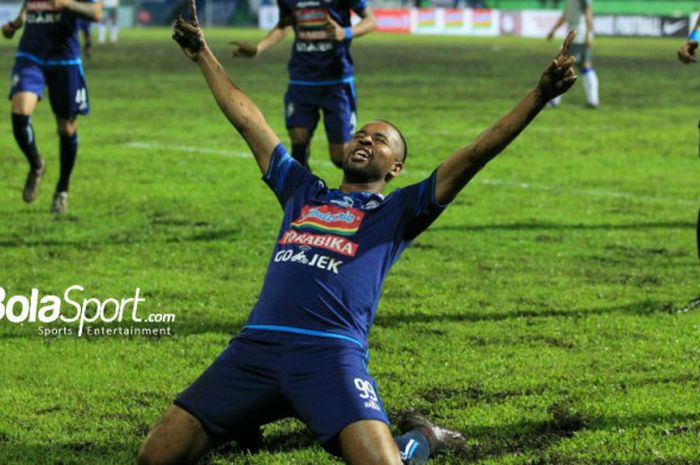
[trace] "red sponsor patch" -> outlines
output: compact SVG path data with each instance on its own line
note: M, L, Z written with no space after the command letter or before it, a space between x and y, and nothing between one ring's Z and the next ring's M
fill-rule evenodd
M349 236L353 235L358 231L364 216L364 212L353 208L344 208L333 205L309 206L309 205L304 206L300 215L292 224L293 227L299 229L308 229L344 236Z

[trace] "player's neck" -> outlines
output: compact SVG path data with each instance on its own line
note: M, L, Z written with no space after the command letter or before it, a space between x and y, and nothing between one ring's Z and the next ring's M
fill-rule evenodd
M381 194L386 186L386 182L382 180L378 181L370 182L355 182L347 181L345 178L338 189L345 193L360 192L370 192L377 193Z

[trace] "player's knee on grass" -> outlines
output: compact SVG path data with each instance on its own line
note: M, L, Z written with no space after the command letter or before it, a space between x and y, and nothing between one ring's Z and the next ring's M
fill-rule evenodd
M402 465L398 448L387 425L379 421L373 420L356 421L347 426L340 432L339 437L340 446L345 462L350 465Z
M213 446L213 442L209 437L198 420L182 408L173 405L166 412L159 422L149 433L139 448L137 459L138 465L169 465L194 464Z

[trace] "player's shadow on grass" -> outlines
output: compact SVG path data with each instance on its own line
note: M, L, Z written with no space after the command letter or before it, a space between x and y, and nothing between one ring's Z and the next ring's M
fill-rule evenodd
M468 461L474 461L493 459L512 454L533 454L541 459L532 463L555 464L570 464L573 458L565 452L551 452L551 446L584 431L604 431L617 432L621 430L639 430L657 427L659 436L688 435L697 435L700 430L700 413L689 413L677 415L671 414L640 414L621 417L613 416L588 416L565 403L551 405L548 411L549 418L541 420L525 420L510 424L495 426L471 426L463 433L475 444L467 451ZM614 460L621 465L639 463L637 456L626 459ZM687 459L679 459L670 458L662 463L671 465L688 463Z
M404 313L387 313L378 312L375 322L377 326L388 328L403 325L409 325L419 323L444 322L468 322L499 321L523 318L548 318L553 317L582 318L594 315L620 313L641 316L647 316L662 313L674 313L678 310L667 302L645 300L626 304L582 309L554 309L550 308L541 310L515 310L499 313L486 313L482 311L466 311L457 313L439 314L432 312L415 311Z
M695 223L684 221L660 221L658 222L614 223L607 223L589 224L579 223L573 224L542 222L524 222L484 224L475 224L433 226L429 230L434 232L445 231L528 231L579 230L633 230L656 229L680 229L695 228Z
M93 237L80 239L38 239L23 237L17 235L0 237L0 248L43 247L65 247L83 250L98 249L108 245L126 245L130 246L136 244L203 242L229 241L240 234L240 228L227 228L225 229L208 229L198 233L182 235L176 234L155 234L151 231L129 231L122 234L114 234L104 238Z

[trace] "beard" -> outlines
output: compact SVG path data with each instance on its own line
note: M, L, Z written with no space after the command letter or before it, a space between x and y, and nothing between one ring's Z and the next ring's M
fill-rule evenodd
M385 180L385 174L376 166L374 166L370 163L359 166L347 160L346 161L343 166L344 180L349 183L358 184L367 184L383 180Z

